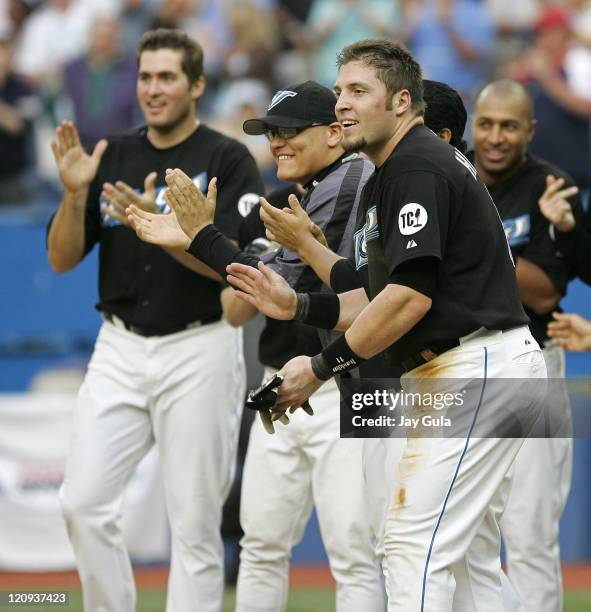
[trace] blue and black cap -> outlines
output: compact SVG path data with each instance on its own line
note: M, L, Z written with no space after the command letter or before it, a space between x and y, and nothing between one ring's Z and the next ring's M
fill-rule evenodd
M301 84L287 87L286 89L277 91L273 97L269 106L265 117L249 119L244 122L243 127L244 132L250 135L262 135L270 128L303 128L318 125L328 125L337 121L335 113L336 96L331 90L313 81L307 81Z

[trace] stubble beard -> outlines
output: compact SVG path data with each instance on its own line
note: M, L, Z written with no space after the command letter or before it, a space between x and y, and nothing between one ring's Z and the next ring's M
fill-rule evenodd
M188 105L188 106L167 122L163 124L149 124L149 128L155 132L164 136L174 132L177 127L187 120L187 117L196 115L196 110L193 104Z
M367 147L367 140L363 137L359 137L353 140L348 140L344 138L341 143L342 147L346 153L358 152L362 150Z

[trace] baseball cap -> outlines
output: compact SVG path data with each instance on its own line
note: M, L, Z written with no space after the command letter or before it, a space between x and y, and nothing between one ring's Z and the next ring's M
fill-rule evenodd
M302 128L317 125L327 125L337 121L335 113L336 96L331 90L313 81L307 81L301 84L288 87L275 93L267 110L266 116L247 120L243 123L243 131L250 135L260 135L266 132L269 127Z
M555 6L550 6L543 10L537 20L534 26L535 32L542 32L554 28L561 28L565 29L569 27L570 22L569 15L566 11L559 7Z

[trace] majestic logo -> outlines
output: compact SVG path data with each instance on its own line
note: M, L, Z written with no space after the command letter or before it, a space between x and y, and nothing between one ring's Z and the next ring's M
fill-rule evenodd
M285 99L291 97L295 97L298 93L288 90L280 90L275 93L272 99L270 104L267 109L268 112L270 110Z
M425 227L428 221L428 214L425 208L421 205L417 203L409 203L404 205L400 211L398 219L399 230L401 234L407 236L417 233Z
M246 193L240 197L237 207L239 212L242 217L246 217L250 213L253 208L259 201L259 195L255 193Z
M503 220L503 226L508 244L513 247L529 243L530 239L531 220L529 214Z
M415 240L411 239L412 240L409 240L406 246L406 249L409 249L417 247L418 245Z

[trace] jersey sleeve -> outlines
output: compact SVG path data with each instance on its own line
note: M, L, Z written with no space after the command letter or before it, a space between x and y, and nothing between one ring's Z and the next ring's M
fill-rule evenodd
M218 193L214 223L228 238L238 239L240 225L264 192L263 183L256 162L246 148L238 143L233 142L232 146L228 146L224 153L223 169L218 173L217 189Z
M591 206L589 206L583 216L578 220L574 229L570 232L555 232L557 245L567 261L571 274L576 275L587 284L591 286Z
M378 213L380 227L378 231L382 237L387 274L391 276L398 266L404 262L419 258L432 257L441 260L444 252L446 231L449 208L449 188L446 179L441 175L427 171L405 172L388 183L380 199L380 209ZM371 240L372 227L367 227L366 232L366 241Z

